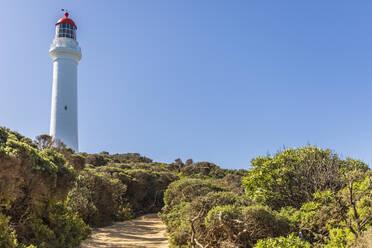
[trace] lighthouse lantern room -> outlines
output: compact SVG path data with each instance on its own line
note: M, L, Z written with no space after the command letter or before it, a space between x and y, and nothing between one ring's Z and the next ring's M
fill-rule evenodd
M73 20L68 17L69 15L67 11L65 14L65 17L61 18L56 24L56 34L55 38L64 37L70 38L76 40L76 32L77 28Z

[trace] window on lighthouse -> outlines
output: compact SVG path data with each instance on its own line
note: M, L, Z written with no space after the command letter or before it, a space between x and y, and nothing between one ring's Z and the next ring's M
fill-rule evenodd
M56 38L60 37L64 37L74 39L76 40L76 31L75 27L72 24L68 23L61 23L56 26Z

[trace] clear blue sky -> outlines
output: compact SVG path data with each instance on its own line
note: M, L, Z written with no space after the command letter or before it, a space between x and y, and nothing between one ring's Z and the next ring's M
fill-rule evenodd
M284 147L302 146L309 143L332 149L344 157L349 156L372 163L372 2L365 0L354 1L332 0L297 1L293 0L239 1L163 0L71 1L34 1L2 0L0 20L1 29L0 50L0 125L6 126L30 137L49 132L49 125L52 81L52 65L48 50L54 35L54 24L63 14L59 9L67 8L78 27L78 40L82 48L83 58L79 66L79 129L80 150L92 153L106 151L113 153L138 152L157 161L170 162L177 158L214 162L225 168L248 168L253 157L275 152Z

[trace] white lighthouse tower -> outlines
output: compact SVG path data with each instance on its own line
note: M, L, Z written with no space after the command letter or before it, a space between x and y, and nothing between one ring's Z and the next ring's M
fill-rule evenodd
M69 14L66 12L64 17L59 20L56 24L56 32L55 37L49 51L49 53L53 61L53 76L52 97L50 133L54 140L60 140L69 147L78 152L78 117L77 106L78 102L77 87L77 67L82 55L80 46L76 39L76 33L77 27L74 22L74 21L69 18Z

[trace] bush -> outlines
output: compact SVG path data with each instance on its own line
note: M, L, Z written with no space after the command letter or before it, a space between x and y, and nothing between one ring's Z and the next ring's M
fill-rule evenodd
M261 206L257 206L239 207L235 205L228 205L224 206L218 206L209 211L207 217L205 218L206 232L209 238L209 245L221 247L221 242L227 240L242 247L252 247L260 239L270 237L276 237L288 234L290 230L288 220L281 217L267 207Z
M191 210L191 206L190 203L184 202L175 206L172 211L167 215L161 215L163 222L166 223L168 232L170 233L170 244L176 246L188 245L190 240L191 229L188 217Z
M48 247L61 248L73 248L78 246L82 240L87 238L91 232L91 228L87 225L84 222L77 214L69 209L65 204L61 203L57 203L50 209L48 224L51 228L55 235L54 243Z
M212 163L208 162L198 162L196 163L187 163L186 165L182 165L180 170L185 176L189 176L201 178L211 177L214 178L223 178L226 174L227 171L222 169L216 165Z
M351 246L355 241L355 236L351 233L349 229L345 228L332 228L334 229L330 229L329 239L326 239L326 244L323 248L331 248L335 247L342 248L353 247Z
M175 246L191 246L198 242L213 247L249 247L253 247L254 243L260 238L275 237L282 235L287 235L290 231L290 221L267 207L261 206L253 206L250 200L244 195L230 191L226 188L207 180L184 178L170 184L164 196L165 205L162 211L161 217L164 223L166 224L171 237L171 244ZM222 181L215 181L222 183Z
M18 243L16 237L15 232L10 230L9 223L9 218L0 213L0 247L9 248L16 248L18 247ZM1 129L0 131L0 140L1 138Z
M295 237L293 234L286 237L282 237L272 238L261 240L260 239L254 247L255 248L309 248L311 247L310 243L303 241L301 241L299 237Z
M236 174L229 173L219 181L222 183L220 184L228 188L232 191L238 194L243 194L244 192L244 188L242 184L242 180L243 176Z
M277 210L286 206L291 206L299 209L301 205L313 199L313 195L316 191L335 190L339 190L343 185L341 178L340 170L344 167L344 163L337 156L329 150L325 150L310 146L301 148L285 150L273 156L259 157L252 160L252 168L243 181L247 195L256 201Z
M167 228L170 233L170 241L172 245L180 246L189 245L192 232L192 227L197 231L196 235L199 237L205 235L204 218L207 214L209 210L215 206L215 204L231 204L239 201L239 197L235 193L229 192L223 192L223 188L206 180L184 178L170 184L164 195L164 199L165 205L160 216L162 220L167 226ZM198 218L192 221L190 221L197 216Z
M171 207L180 203L184 201L186 202L190 202L194 199L201 196L205 195L210 192L215 191L221 191L225 190L222 187L205 180L185 178L181 180L171 183L168 188L165 192L164 199L165 207Z
M126 187L120 180L112 178L109 174L96 171L92 169L85 169L77 179L75 186L69 193L67 199L67 204L83 218L86 223L95 226L99 226L111 223L116 217L120 216L120 211L123 211L124 201L124 196L126 191Z
M245 224L247 232L248 232L251 240L255 243L257 240L268 237L276 237L286 235L288 235L290 231L290 227L289 220L281 216L277 213L271 210L269 207L265 206L256 205L254 206L244 207L242 210L242 218Z
M205 222L206 232L208 235L208 242L211 246L220 247L221 242L226 240L235 243L242 243L239 241L244 241L249 242L248 239L249 237L246 235L239 235L240 230L242 230L239 219L241 215L241 208L237 206L233 205L227 205L223 206L217 206L210 210L205 218Z
M195 215L201 212L201 216L205 217L210 210L216 206L234 205L239 206L245 206L250 205L250 201L243 195L239 195L233 192L218 191L216 192L213 191L201 196L193 201L192 202L192 207Z
M82 155L78 154L72 154L69 159L69 161L75 170L79 171L85 168L86 161L84 157Z
M34 214L29 215L23 222L22 228L19 231L23 237L26 237L29 243L36 245L40 248L74 248L79 245L82 240L87 238L91 232L91 228L85 224L83 220L63 203L55 203L50 206L42 218Z

